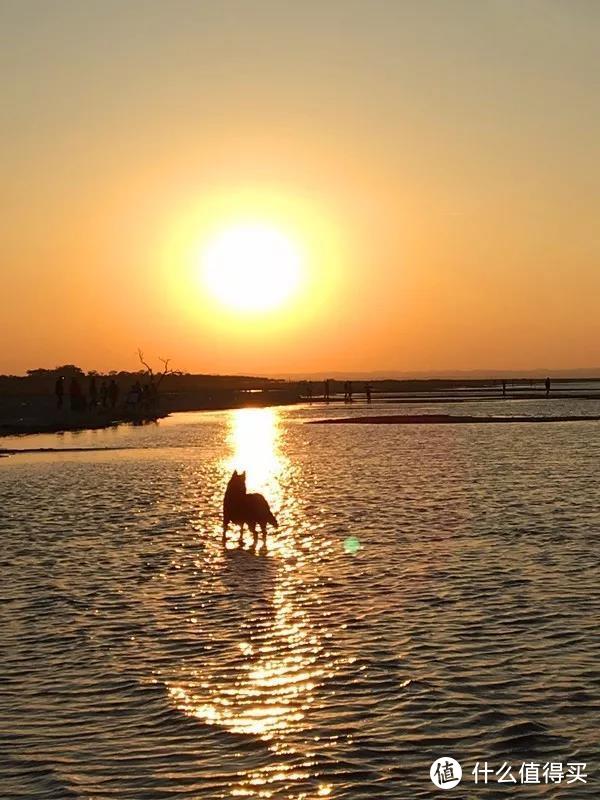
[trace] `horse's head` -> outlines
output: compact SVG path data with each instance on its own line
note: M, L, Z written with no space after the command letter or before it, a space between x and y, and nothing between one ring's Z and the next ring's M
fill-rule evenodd
M228 483L227 490L234 493L246 494L246 471L239 473L235 470L232 475Z

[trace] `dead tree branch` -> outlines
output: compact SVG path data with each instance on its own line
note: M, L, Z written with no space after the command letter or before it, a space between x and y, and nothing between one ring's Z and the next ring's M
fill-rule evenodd
M153 381L154 375L153 371L149 364L144 360L144 356L141 348L138 348L138 355L139 359L142 364L146 369L152 381Z
M154 372L151 366L145 361L143 351L138 347L138 356L140 361L146 369L148 375L150 379L150 382L156 389L165 377L172 374L177 374L175 371L169 368L170 358L161 358L157 359L163 364L163 371L157 375Z

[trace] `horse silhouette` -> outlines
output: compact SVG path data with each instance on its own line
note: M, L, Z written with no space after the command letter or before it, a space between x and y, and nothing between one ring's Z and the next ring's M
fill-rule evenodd
M247 524L254 537L254 547L258 540L257 525L261 529L264 541L266 542L267 524L278 527L277 521L271 511L268 502L261 493L247 493L246 484L246 472L239 473L235 470L232 475L226 489L223 502L223 539L225 539L229 522L240 525L240 545L242 541L244 525Z

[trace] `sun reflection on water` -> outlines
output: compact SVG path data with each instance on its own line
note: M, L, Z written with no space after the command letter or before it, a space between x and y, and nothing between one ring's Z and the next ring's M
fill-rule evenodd
M333 667L324 648L325 636L312 624L309 606L310 590L303 573L306 558L313 557L314 530L303 516L302 507L293 492L293 466L284 452L278 411L274 409L239 409L230 413L228 439L230 452L221 464L226 479L234 469L246 471L248 491L260 491L266 496L279 520L280 529L268 533L268 551L259 553L239 547L236 533L218 556L207 560L210 570L218 574L219 594L236 610L234 628L230 627L222 634L227 643L226 651L211 659L208 653L201 667L184 669L179 678L168 685L172 700L179 709L207 724L218 726L233 733L258 737L267 743L273 756L271 762L239 776L239 780L231 786L231 795L272 798L283 786L298 785L298 793L288 797L328 796L332 788L320 782L309 796L299 788L315 775L285 762L285 755L301 753L310 765L308 738L301 735L307 726L307 716L317 703L316 692Z
M287 466L287 461L281 452L279 419L277 408L242 408L230 412L228 442L232 453L225 460L225 466L230 470L246 471L248 491L261 491L267 489L277 489L276 479Z

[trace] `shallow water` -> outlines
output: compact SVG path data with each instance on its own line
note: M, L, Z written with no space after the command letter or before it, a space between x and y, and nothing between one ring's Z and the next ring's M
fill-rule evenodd
M598 796L599 618L598 564L600 424L413 426L306 426L305 419L344 413L399 413L397 406L268 409L177 415L154 426L4 441L2 446L122 446L128 450L19 456L0 460L1 587L0 592L0 798L236 798L439 798L429 778L429 766L436 757L450 755L462 762L465 777L450 797L536 797L560 793L572 799ZM264 550L239 549L233 530L226 549L221 544L220 509L225 482L234 466L247 470L249 488L266 494L280 522ZM587 762L587 784L474 787L471 771L477 760L499 767L506 760L518 769L523 761ZM476 403L403 406L400 413L566 413L598 413L599 401Z

